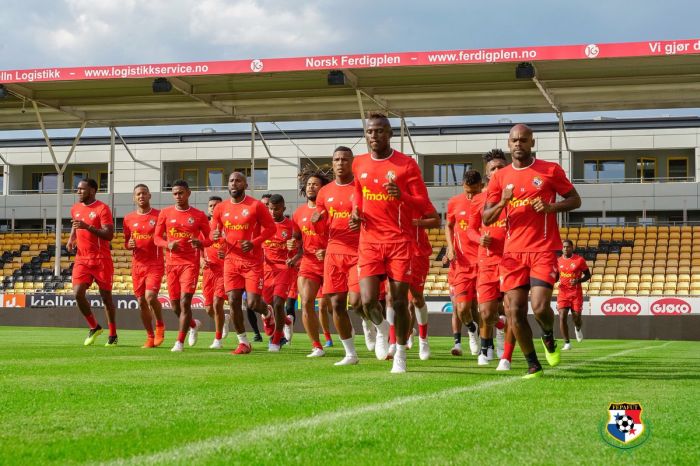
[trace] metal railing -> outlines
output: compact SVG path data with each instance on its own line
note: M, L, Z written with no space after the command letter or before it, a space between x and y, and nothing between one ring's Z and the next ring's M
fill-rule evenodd
M695 177L666 177L644 178L635 177L633 178L614 178L593 180L582 178L575 178L571 181L576 184L610 184L633 183L667 183L690 182L696 182Z
M17 195L40 194L50 194L54 195L58 193L56 189L50 190L45 190L23 189L9 189L9 195ZM101 188L96 192L103 194L109 191L105 188ZM73 194L74 190L70 190L64 189L62 194Z

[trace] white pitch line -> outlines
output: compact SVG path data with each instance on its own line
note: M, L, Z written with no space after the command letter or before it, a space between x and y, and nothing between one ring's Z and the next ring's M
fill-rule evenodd
M234 450L238 447L245 447L274 438L279 440L280 436L288 435L301 429L310 428L348 418L377 412L416 402L437 399L475 391L480 391L494 387L520 381L526 383L521 376L511 376L474 385L450 388L433 393L407 396L383 402L362 406L349 408L276 424L263 425L242 433L217 437L193 442L150 455L137 456L110 461L102 464L106 466L157 464L169 464L197 459L203 455ZM560 372L623 356L629 353L667 346L673 342L667 342L661 345L653 345L628 349L589 360L554 368L546 369L546 373Z

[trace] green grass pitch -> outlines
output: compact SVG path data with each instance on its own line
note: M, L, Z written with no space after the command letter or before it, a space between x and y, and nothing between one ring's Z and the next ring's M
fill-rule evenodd
M419 361L415 349L409 353L408 374L392 376L388 362L374 360L357 338L361 361L357 367L333 367L343 354L342 347L333 347L325 358L307 360L308 342L300 333L280 354L268 354L264 345L258 343L250 356L229 355L235 336L228 337L225 352L206 349L213 334L202 332L198 346L177 355L169 352L175 332L169 330L163 348L142 350L143 332L121 331L119 348L104 348L104 334L93 348L81 346L87 331L80 329L0 327L0 464L304 464L525 464L699 464L698 423L700 416L700 342L586 340L564 354L559 368L545 368L545 378L527 381L519 379L526 367L518 350L510 373L496 373L494 362L489 368L477 368L475 357L451 357L449 338L432 338L432 360ZM643 444L625 451L606 444L601 435L610 402L640 402L650 435Z

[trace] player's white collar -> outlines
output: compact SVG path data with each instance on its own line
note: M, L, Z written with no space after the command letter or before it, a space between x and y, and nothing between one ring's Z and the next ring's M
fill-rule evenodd
M135 212L139 215L147 215L151 213L153 209L152 207L146 212L142 213L138 212L138 210Z
M514 170L518 170L518 171L527 169L528 168L532 167L537 160L536 158L533 158L533 162L530 165L523 167L520 168L516 167L511 163L511 167L512 166Z
M188 206L188 208L184 210L180 209L176 204L175 208L177 211L182 212L186 212L190 210L191 208L191 206Z
M384 161L389 159L394 155L395 151L393 148L392 151L390 155L388 157L380 159L375 158L371 152L370 153L370 158L375 161Z
M338 181L336 180L334 180L334 183L338 186L340 187L352 185L354 182L354 176L353 178L350 182L343 184L338 183Z
M246 199L247 198L247 194L244 194L244 195L243 199L239 202L235 202L233 197L230 198L230 202L233 204L239 204L243 203Z
M96 198L92 203L88 204L83 203L83 205L87 207L91 206L98 201L97 200Z

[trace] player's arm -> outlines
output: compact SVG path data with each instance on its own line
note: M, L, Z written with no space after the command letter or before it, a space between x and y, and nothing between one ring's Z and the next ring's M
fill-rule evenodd
M169 244L165 237L164 239L166 218L165 219L164 211L161 211L158 217L154 234L154 244L159 247L166 248L170 249Z
M354 179L354 187L355 189L353 197L353 203L351 217L349 221L349 230L355 231L359 229L363 219L362 215L363 211L363 204L362 189L359 181L353 169Z
M199 222L200 230L198 238L194 238L188 241L193 247L203 249L203 248L211 246L213 242L211 238L211 230L210 226L209 221L204 214L202 214Z
M582 277L578 279L572 280L572 284L579 284L590 280L591 278L591 273L589 269L585 268L582 272Z
M455 219L451 212L450 206L448 204L448 211L446 221L444 228L445 235L446 239L446 253L443 259L443 263L454 260L455 254L454 256L453 238Z
M128 250L133 250L136 248L135 241L132 241L132 233L128 225L128 222L124 221L123 224L123 231L125 239L125 248Z
M568 179L563 169L557 164L554 169L551 177L554 191L564 199L558 202L547 203L539 199L535 199L532 205L534 210L541 213L550 213L567 212L581 207L581 199L575 188Z
M492 178L488 185L487 189L486 200L482 214L482 221L484 225L490 225L498 220L503 210L511 199L513 198L513 185L509 183L506 187L501 187L498 176L498 172Z
M76 233L76 229L72 227L68 241L66 245L66 249L70 252L75 251L77 247L76 240L77 240Z
M426 211L430 213L424 214L422 217L411 220L414 226L421 227L425 229L434 228L439 228L441 225L441 217L437 212L431 204Z
M114 227L111 213L108 208L104 208L99 212L101 228L95 227L86 223L81 220L73 220L72 225L73 229L77 230L79 229L83 229L97 236L97 237L106 241L112 241L114 234Z
M488 248L490 245L492 240L487 229L483 236L481 233L482 221L482 211L479 207L472 206L468 221L467 236L469 240L482 246Z
M312 215L310 220L313 228L317 233L323 230L323 223L327 222L321 222L322 219L327 221L328 219L327 211L325 205L325 200L323 195L318 195L316 201L316 210Z
M255 247L259 246L265 241L273 237L276 231L276 225L268 209L260 202L256 206L257 212L257 219L261 228L258 236L252 239L252 242Z
M287 260L287 265L290 267L296 267L303 255L303 243L300 230L297 227L295 222L291 240L287 240L287 246L288 250L294 250L295 247L297 250L296 254L291 258Z
M426 202L429 198L428 192L422 177L420 170L414 160L409 166L406 173L406 189L402 192L394 181L390 180L383 185L387 193L407 203L412 210L421 211L424 207Z

